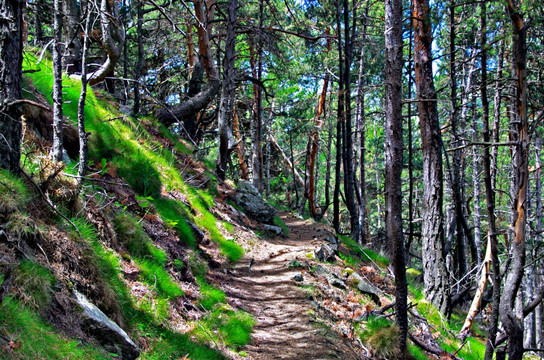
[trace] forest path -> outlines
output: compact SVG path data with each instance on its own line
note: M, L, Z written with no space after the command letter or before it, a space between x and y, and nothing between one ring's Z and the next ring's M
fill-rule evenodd
M285 238L260 239L230 273L222 279L221 287L236 306L253 314L256 321L251 343L242 349L248 354L247 359L317 359L356 359L360 358L349 344L334 332L314 321L309 314L315 309L302 285L292 279L295 274L303 273L305 283L311 276L307 269L290 268L286 265L292 260L296 260L303 264L308 262L305 255L324 243L325 239L333 234L326 225L299 218L290 213L280 211L279 216L289 228L289 236ZM253 258L250 274L248 270L250 258Z

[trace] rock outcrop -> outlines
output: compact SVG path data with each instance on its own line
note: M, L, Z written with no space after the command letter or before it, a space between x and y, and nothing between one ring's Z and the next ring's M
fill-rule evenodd
M235 199L237 204L242 207L249 217L261 223L270 224L276 215L276 210L263 199L257 189L248 181L240 180L236 192Z
M78 305L82 308L84 320L83 321L85 331L96 339L108 352L117 354L119 359L130 360L136 359L140 353L139 347L135 344L125 331L109 318L97 307L93 304L82 294L74 290L74 295Z

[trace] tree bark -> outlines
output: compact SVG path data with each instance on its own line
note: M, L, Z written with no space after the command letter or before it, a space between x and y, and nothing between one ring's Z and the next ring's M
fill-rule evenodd
M238 157L241 174L241 178L245 180L249 180L249 175L245 159L244 148L244 144L241 133L240 128L240 124L238 118L238 112L234 108L233 119L233 133L237 144L236 146L236 150Z
M261 193L262 189L262 108L262 91L261 87L254 84L253 86L254 94L254 118L252 138L252 183ZM263 36L263 24L264 20L263 16L264 4L264 0L259 0L259 25L258 40L256 52L252 57L252 67L253 75L260 83L262 79L262 68Z
M87 2L87 11L84 30L84 38L82 51L81 68L81 91L78 103L78 110L77 114L78 118L79 147L78 186L78 190L80 190L83 179L86 175L88 146L87 135L85 128L85 107L87 91L87 55L88 43L91 21L91 3Z
M23 31L22 26L23 10L25 2L20 0L0 0L0 12L4 20L0 22L0 168L5 168L13 172L18 172L20 160L21 116L21 112L19 106L11 103L21 99L22 95L22 35Z
M402 50L403 46L402 31L402 0L385 0L385 50L386 62L385 67L386 85L385 89L386 93L385 111L386 115L385 169L386 173L385 179L386 187L386 231L391 253L391 261L395 278L395 294L396 320L400 330L399 346L401 355L406 352L406 339L408 332L407 305L407 287L405 263L404 240L402 226L402 181L401 177L403 165L403 138L402 115L402 73L403 55Z
M236 40L235 27L237 15L237 0L228 0L227 19L227 34L225 47L224 70L224 76L218 116L219 140L219 152L216 167L216 173L220 181L224 181L226 176L226 169L229 157L234 148L234 139L232 131L232 120L234 108L235 94L236 86L234 81L235 61L235 52Z
M445 261L444 246L444 232L442 206L443 198L442 142L438 117L435 91L432 70L432 61L431 46L432 42L431 29L431 23L428 0L415 0L413 4L414 52L415 75L421 133L423 160L423 193L422 210L423 222L422 227L424 284L426 295L441 312L449 313L450 303L448 277Z
M60 13L64 15L62 24L64 28L66 43L65 62L68 74L72 74L81 72L82 49L81 38L81 29L80 25L81 21L81 10L80 5L77 0L60 0L62 3L62 9L59 8Z
M513 236L510 253L511 257L511 264L508 272L500 305L502 323L508 337L507 341L508 355L510 360L522 359L524 350L523 345L523 315L515 310L515 303L524 273L525 255L526 204L527 196L528 172L528 155L529 141L527 111L527 102L526 63L527 59L526 30L523 19L513 0L509 0L506 5L513 26L512 55L512 77L515 81L511 125L511 137L517 144L512 147L512 182L514 193L511 212L513 216L513 222L511 226L513 230Z
M52 158L57 161L63 161L63 145L62 141L63 137L63 107L62 84L62 9L61 0L54 0L53 27L54 35L52 59L53 63L53 139L51 153Z
M144 62L143 33L142 35L143 19L143 0L137 0L137 10L136 8L137 16L136 30L137 36L137 52L138 56L137 65L135 71L135 78L136 82L134 84L134 97L133 114L139 114L140 112L141 92L140 94L140 82L142 78Z

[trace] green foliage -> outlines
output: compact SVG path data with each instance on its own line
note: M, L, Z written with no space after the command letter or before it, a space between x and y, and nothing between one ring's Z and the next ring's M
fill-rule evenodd
M84 345L78 340L69 339L55 331L52 327L44 322L35 310L27 307L20 301L10 296L6 296L0 305L0 334L13 342L15 348L11 349L3 348L1 357L6 360L25 359L108 359L109 357L101 350L92 345Z
M9 213L23 210L30 199L30 194L23 180L12 173L5 169L0 169L0 213Z
M20 294L21 303L27 306L38 310L42 309L48 305L51 298L52 290L56 280L55 276L46 268L29 260L23 260L18 266L15 277L15 283L17 290Z

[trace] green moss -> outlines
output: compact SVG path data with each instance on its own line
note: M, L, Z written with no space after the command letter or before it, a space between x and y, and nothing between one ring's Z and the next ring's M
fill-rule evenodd
M14 348L9 350L3 346L1 359L11 360L12 359L107 359L110 357L101 350L91 345L84 345L78 340L67 338L57 332L49 325L45 323L37 313L23 305L23 303L10 296L6 296L0 305L0 334L13 342Z

